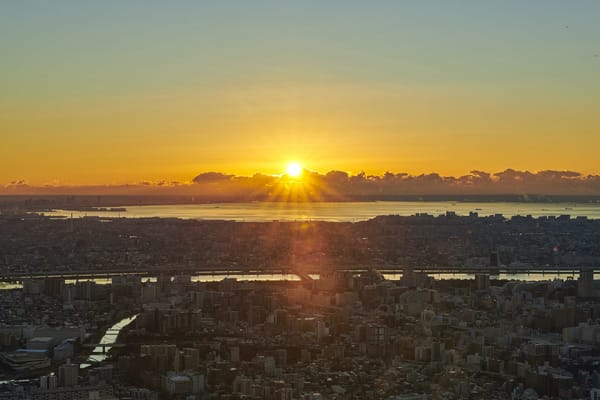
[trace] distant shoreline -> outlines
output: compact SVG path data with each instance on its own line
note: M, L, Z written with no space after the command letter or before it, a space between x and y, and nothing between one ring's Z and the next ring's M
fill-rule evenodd
M24 211L31 214L37 213L52 218L74 218L91 217L103 219L124 218L161 218L190 220L251 222L298 221L356 222L369 220L381 216L404 216L435 217L441 215L463 217L494 217L501 216L505 218L521 217L546 218L577 218L600 219L600 203L566 202L556 203L526 202L468 202L446 201L374 201L372 202L344 202L280 203L270 202L166 204L152 204L129 205L117 208L123 212L105 211L101 208L80 210L72 207L55 207L37 211Z
M553 204L558 203L593 204L600 204L600 196L527 194L523 195L512 194L498 195L404 195L354 196L342 198L324 198L319 201L281 201L277 199L261 198L203 196L162 196L142 195L138 196L124 195L65 195L18 195L0 194L0 210L12 207L17 207L27 211L38 211L42 212L57 209L79 211L99 211L124 212L127 206L189 205L257 203L289 204L347 203L402 202L420 202L493 203Z

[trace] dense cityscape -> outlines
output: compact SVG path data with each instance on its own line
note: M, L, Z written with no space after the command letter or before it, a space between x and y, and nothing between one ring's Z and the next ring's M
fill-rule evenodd
M0 268L4 282L0 294L0 399L308 399L593 399L600 394L600 290L595 283L592 269L600 264L600 221L579 217L547 217L459 216L449 212L444 215L384 216L357 223L315 222L310 221L250 223L169 219L87 218L50 218L35 214L6 214L0 218ZM527 280L528 273L550 272L548 280ZM500 271L516 273L516 279L498 279ZM449 279L435 279L437 272L450 272Z
M385 216L354 223L308 221L286 222L245 222L188 220L161 218L50 218L37 215L0 217L0 270L3 277L17 277L80 274L104 274L135 272L146 274L215 271L296 271L304 273L319 273L324 270L359 270L371 267L384 270L408 267L436 271L486 270L491 267L518 271L532 269L574 269L600 266L600 221L583 217L571 218L567 215L552 217L515 216L507 219L501 215L479 217L475 211L464 217L448 211L445 215Z

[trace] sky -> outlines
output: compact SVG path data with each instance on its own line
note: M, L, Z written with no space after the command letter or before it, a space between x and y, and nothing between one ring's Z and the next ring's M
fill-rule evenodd
M310 170L377 174L406 172L413 175L430 172L458 176L473 170L572 170L587 174L600 173L600 22L600 2L593 0L563 1L353 1L81 1L25 2L0 2L0 185L22 180L32 185L94 185L166 180L188 182L201 172L214 171L238 175L283 173L288 162L297 161Z

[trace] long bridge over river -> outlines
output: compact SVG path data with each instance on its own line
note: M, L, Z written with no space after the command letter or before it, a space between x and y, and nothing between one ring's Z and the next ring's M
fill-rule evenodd
M36 278L60 278L70 280L108 279L118 276L128 275L139 276L143 278L154 278L161 275L166 276L188 275L193 276L221 276L225 277L239 275L251 276L272 275L295 275L302 279L312 275L318 275L335 271L346 271L356 273L364 272L370 269L375 269L384 274L399 274L408 269L414 272L422 272L430 274L465 274L486 273L491 275L508 274L560 274L571 275L586 271L600 271L600 268L589 266L576 266L572 267L556 266L498 267L464 267L430 266L411 267L395 265L385 265L367 266L363 265L343 266L333 269L329 268L322 270L313 267L309 268L292 267L266 268L215 267L197 268L152 267L144 268L111 268L99 270L68 270L64 269L24 272L0 272L0 282L22 282L27 279Z

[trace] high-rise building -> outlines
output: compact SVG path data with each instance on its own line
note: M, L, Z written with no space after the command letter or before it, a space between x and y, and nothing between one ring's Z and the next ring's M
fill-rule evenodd
M53 390L51 389L56 389L58 385L58 381L57 376L53 373L51 373L48 377L48 389Z
M66 364L61 365L58 370L58 378L60 386L69 387L76 386L78 382L79 368L79 364L72 364L69 359Z
M490 285L490 276L489 274L477 273L479 274L475 274L476 288L478 290L485 290L489 289Z
M494 252L496 251L490 253L490 267L498 267L499 265L499 256L498 252Z
M42 376L40 376L39 381L39 386L41 390L47 390L48 388L48 376L46 375Z
M235 363L241 362L240 361L240 350L238 346L234 346L230 348L230 362Z
M577 295L580 297L593 297L593 285L594 279L593 274L593 270L581 270L577 283Z

